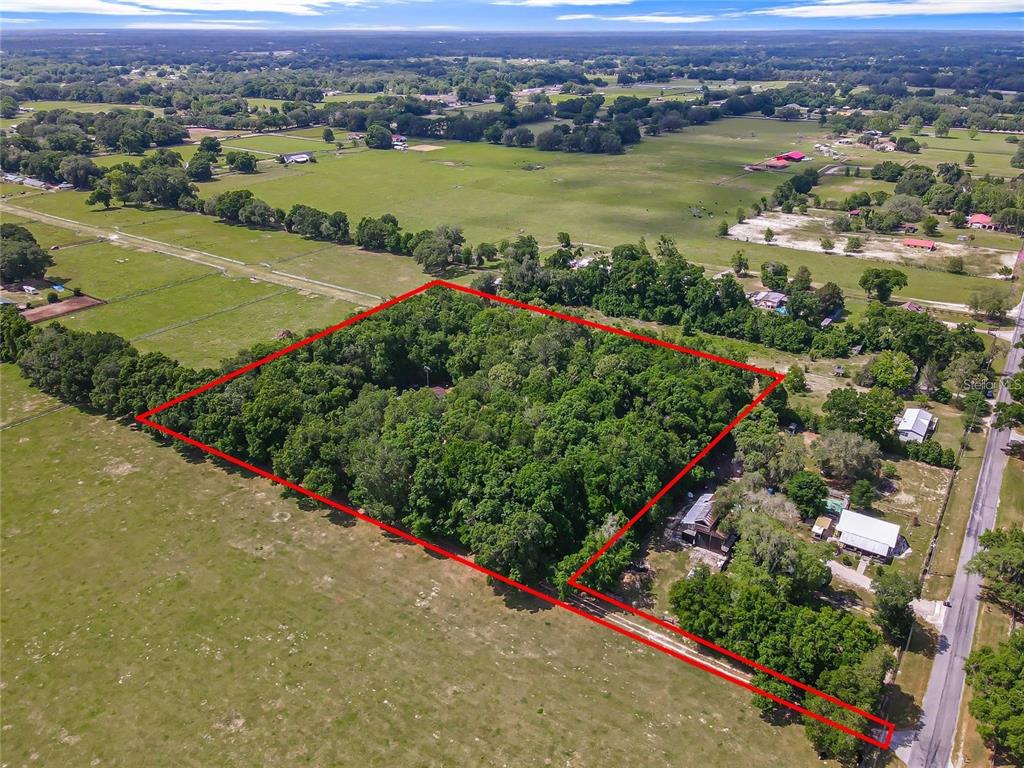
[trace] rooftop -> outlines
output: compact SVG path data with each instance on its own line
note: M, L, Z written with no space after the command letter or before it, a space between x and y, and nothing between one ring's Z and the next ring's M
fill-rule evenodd
M900 529L898 525L850 510L844 510L836 527L839 538L842 543L864 551L883 556L887 556L896 548L900 533Z

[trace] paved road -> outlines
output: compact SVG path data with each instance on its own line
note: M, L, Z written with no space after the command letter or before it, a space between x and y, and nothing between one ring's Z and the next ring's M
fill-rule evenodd
M966 573L965 566L979 549L978 536L994 526L1001 484L1007 461L1004 451L1009 439L1009 430L991 430L987 441L978 483L950 597L951 606L947 612L923 704L921 727L912 745L908 762L909 768L944 768L950 765L965 681L964 663L971 650L977 620L982 583L982 577ZM1022 359L1022 349L1011 348L1005 370L1007 374L1019 371ZM1013 338L1014 343L1020 340L1024 329L1024 312L1018 312ZM1001 384L997 399L1003 403L1010 400L1005 388Z

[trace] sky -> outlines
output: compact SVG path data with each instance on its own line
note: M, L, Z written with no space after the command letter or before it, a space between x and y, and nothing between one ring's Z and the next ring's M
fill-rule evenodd
M288 29L396 31L538 31L571 32L796 29L899 29L1000 30L1024 34L1024 0L25 0L21 10L5 9L0 17L0 30L99 28L240 30L247 29Z

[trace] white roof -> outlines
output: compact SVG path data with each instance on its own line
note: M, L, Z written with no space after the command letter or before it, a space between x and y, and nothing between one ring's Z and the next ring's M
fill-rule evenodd
M900 535L900 526L850 510L844 510L836 527L841 543L882 556L888 556L896 546Z
M923 409L917 408L910 408L905 410L901 417L896 430L901 433L905 432L921 436L922 438L926 437L934 417L931 413Z

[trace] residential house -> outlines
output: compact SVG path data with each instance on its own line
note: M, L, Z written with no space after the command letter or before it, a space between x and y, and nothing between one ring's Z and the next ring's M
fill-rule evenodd
M927 439L937 426L938 419L928 411L920 408L907 408L896 421L896 428L898 437L901 442L911 442L920 443Z
M791 151L775 156L775 160L780 160L792 162L800 162L807 158L804 153L797 151Z
M754 307L774 311L780 314L784 314L788 298L784 293L773 291L759 291L747 295Z
M976 213L967 218L967 223L970 228L977 229L996 229L991 216L981 213Z
M713 501L714 493L704 493L696 499L681 521L681 528L680 532L683 538L694 546L724 555L728 554L735 540L734 536L727 535L718 530L719 515L714 509Z
M880 519L845 509L835 527L835 531L841 544L846 548L877 557L887 561L899 554L907 547L900 534L900 526Z

